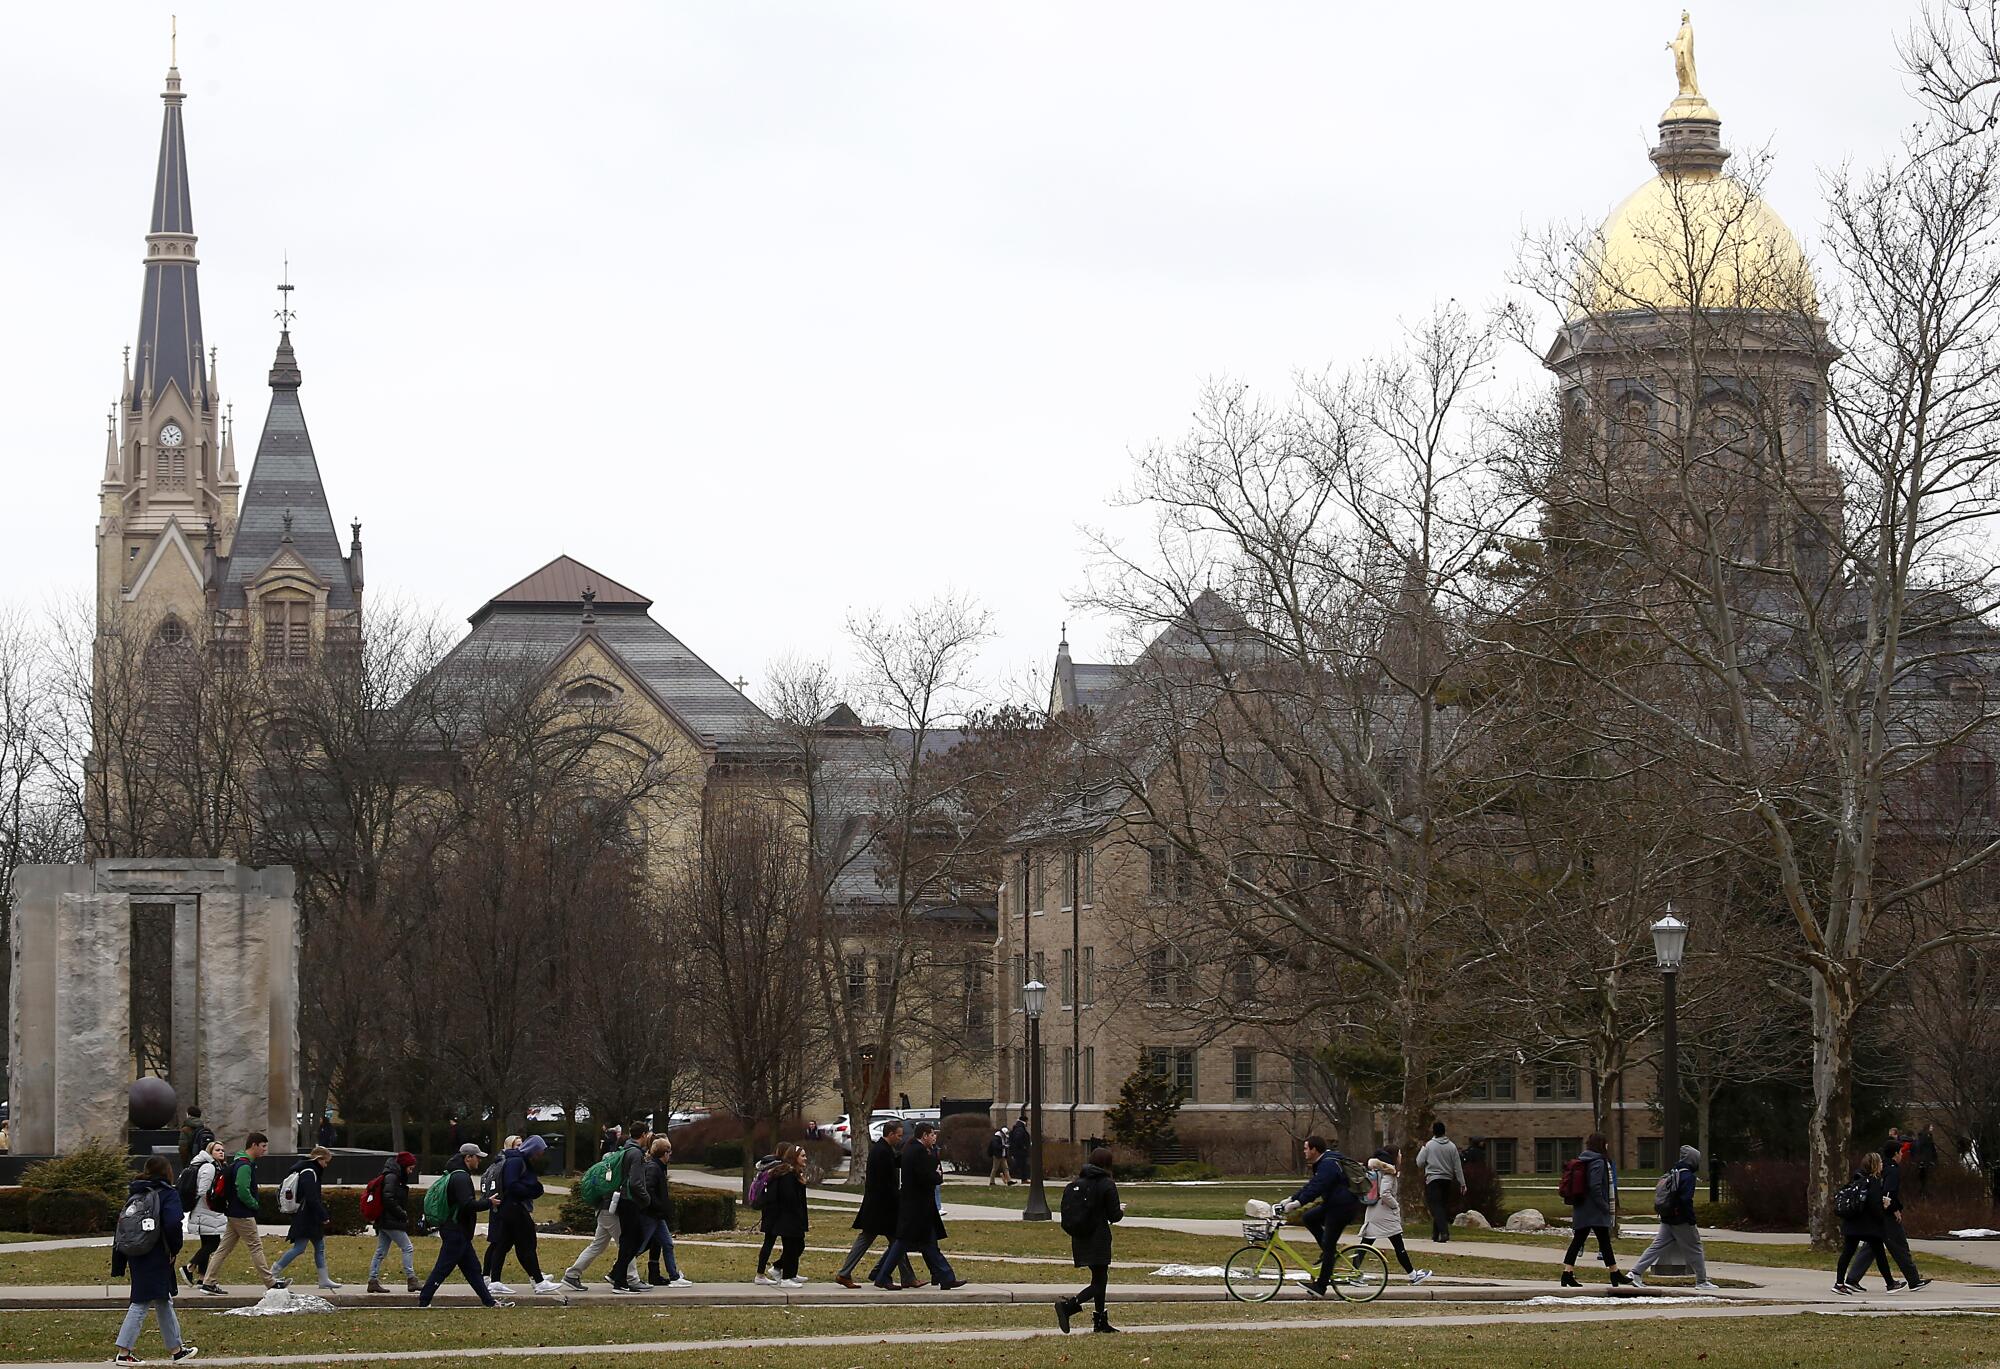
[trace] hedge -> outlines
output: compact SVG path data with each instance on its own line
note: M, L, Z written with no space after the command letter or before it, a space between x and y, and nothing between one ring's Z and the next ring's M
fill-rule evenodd
M322 1194L332 1221L329 1235L364 1235L368 1229L367 1223L361 1218L359 1204L363 1188L349 1187L324 1187ZM259 1220L261 1224L285 1226L291 1222L293 1216L279 1212L277 1185L262 1187L260 1194Z
M736 1196L730 1192L687 1185L669 1183L673 1207L670 1228L674 1234L690 1234L734 1229L736 1222ZM573 1191L560 1205L558 1219L564 1229L577 1233L589 1233L595 1230L598 1209Z
M121 1207L95 1189L50 1189L33 1191L28 1203L28 1231L37 1234L59 1236L77 1236L97 1234L113 1230Z
M745 1149L742 1140L710 1143L705 1149L703 1163L705 1167L713 1169L741 1169L744 1161Z

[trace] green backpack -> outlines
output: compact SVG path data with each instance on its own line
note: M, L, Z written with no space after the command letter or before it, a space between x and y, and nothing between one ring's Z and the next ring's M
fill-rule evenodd
M439 1176L426 1190L423 1205L424 1222L431 1228L440 1228L453 1216L449 1195L451 1172Z
M578 1185L579 1196L594 1206L602 1207L619 1184L623 1158L627 1151L622 1147L603 1157L585 1173Z

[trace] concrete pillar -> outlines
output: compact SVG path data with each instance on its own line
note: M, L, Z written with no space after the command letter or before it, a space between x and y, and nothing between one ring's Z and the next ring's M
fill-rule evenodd
M253 1130L268 1130L266 1094L271 1044L267 989L269 980L268 913L263 907L246 908L246 897L236 888L213 888L204 893L201 906L200 1039L199 1073L204 1092L202 1103L205 1120L232 1151L242 1146L244 1135Z
M198 987L200 976L200 900L197 895L175 898L172 965L171 1048L169 1079L181 1109L200 1104L200 1004Z
M58 902L55 927L56 983L56 1034L54 1104L56 1153L68 1153L93 1139L123 1147L129 1123L126 1089L133 1077L129 1003L130 897L121 893L67 893Z
M52 1154L55 1146L55 1057L58 1038L56 1000L57 983L56 934L57 911L64 894L89 893L92 887L90 866L30 865L15 871L10 973L9 1054L10 1146L16 1154Z
M264 1128L279 1148L288 1149L297 1144L297 1114L300 1102L299 975L302 930L298 916L295 873L288 865L240 871L246 885L245 901L258 900L268 927L269 966L268 973L269 1054L266 1093L269 1113Z

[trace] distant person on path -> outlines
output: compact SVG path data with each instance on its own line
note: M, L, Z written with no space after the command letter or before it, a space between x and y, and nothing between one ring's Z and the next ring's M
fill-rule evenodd
M381 1193L382 1211L374 1223L377 1243L369 1270L367 1292L385 1293L392 1291L380 1282L379 1276L388 1251L393 1245L400 1254L407 1290L414 1292L421 1288L414 1274L414 1248L410 1233L411 1185L417 1180L417 1163L414 1153L404 1151L385 1161Z
M264 1253L257 1223L260 1212L260 1193L254 1178L254 1163L268 1152L268 1138L262 1132L252 1132L246 1139L246 1149L229 1160L225 1173L225 1202L226 1230L209 1263L207 1280L201 1285L205 1293L220 1294L219 1274L229 1255L239 1242L247 1248L253 1263L266 1287L274 1287L272 1271Z
M480 1300L488 1307L513 1306L496 1298L485 1282L473 1244L478 1211L482 1203L473 1176L485 1156L476 1144L466 1142L450 1160L440 1181L446 1184L444 1218L438 1229L442 1244L436 1264L420 1290L419 1307L431 1307L438 1289L454 1270L461 1272Z
M804 1148L794 1142L778 1145L776 1155L777 1163L766 1179L763 1205L759 1213L761 1231L781 1242L781 1250L773 1269L780 1287L795 1288L804 1286L807 1280L799 1275L799 1265L809 1224Z
M1031 1143L1030 1133L1024 1118L1017 1118L1008 1133L1008 1161L1010 1172L1015 1181L1025 1182L1029 1179Z
M898 1226L899 1149L903 1142L904 1124L900 1119L885 1123L880 1138L872 1143L868 1153L863 1195L851 1227L857 1232L847 1256L834 1277L836 1284L849 1289L859 1287L852 1274L878 1237L893 1244ZM900 1276L904 1286L917 1282L906 1255L900 1262Z
M1273 1214L1280 1216L1297 1209L1311 1207L1302 1220L1322 1248L1319 1275L1304 1286L1314 1297L1324 1297L1329 1290L1338 1243L1346 1227L1353 1221L1361 1205L1348 1180L1341 1157L1318 1135L1306 1137L1301 1150L1312 1171L1308 1180L1293 1196L1273 1206Z
M1571 1201L1573 1234L1563 1261L1562 1287L1581 1287L1575 1273L1576 1260L1587 1238L1594 1235L1613 1287L1630 1283L1618 1267L1614 1244L1616 1233L1617 1184L1615 1167L1609 1159L1609 1142L1601 1132L1588 1137L1580 1154L1565 1167L1565 1182L1573 1164L1581 1167L1582 1196Z
M202 1119L200 1107L192 1106L187 1109L186 1119L180 1129L179 1142L181 1165L185 1166L195 1161L215 1139L214 1134Z
M614 1292L643 1292L631 1277L632 1263L645 1248L647 1242L652 1171L647 1161L652 1137L649 1123L636 1119L626 1133L628 1139L618 1153L620 1166L616 1196L618 1227L617 1256L609 1279Z
M928 1274L941 1290L949 1290L964 1286L943 1254L939 1243L947 1236L935 1194L942 1179L937 1155L938 1135L936 1126L927 1120L916 1123L913 1138L904 1144L899 1163L898 1215L896 1237L876 1266L875 1287L891 1290L897 1286L884 1281L888 1272L912 1250L922 1256Z
M1849 1183L1835 1196L1838 1205L1844 1195L1853 1194L1851 1210L1838 1210L1844 1243L1836 1273L1835 1292L1849 1295L1863 1291L1860 1282L1871 1257L1880 1269L1888 1292L1905 1287L1894 1279L1886 1256L1884 1227L1888 1201L1881 1179L1883 1164L1880 1152L1868 1152L1851 1174Z
M1670 1251L1677 1249L1696 1279L1696 1289L1714 1292L1717 1288L1707 1275L1703 1245L1696 1222L1694 1202L1701 1152L1691 1144L1680 1147L1677 1164L1662 1180L1656 1191L1656 1212L1660 1220L1660 1230L1635 1264L1629 1279L1631 1286L1644 1287L1643 1274Z
M1431 1138L1419 1150L1416 1160L1424 1175L1426 1199L1432 1222L1432 1242L1439 1243L1449 1242L1454 1207L1458 1198L1466 1195L1467 1185L1460 1151L1448 1138L1443 1121L1434 1121Z
M1008 1158L1009 1148L1009 1131L1005 1128L996 1128L989 1139L987 1146L987 1154L990 1162L989 1187L1001 1183L1011 1187L1015 1181L1010 1171Z
M338 1289L341 1285L331 1278L326 1261L325 1237L331 1225L330 1214L324 1202L321 1179L324 1168L331 1160L331 1153L324 1146L316 1148L290 1172L297 1176L294 1188L297 1205L287 1232L291 1245L273 1266L273 1288L287 1287L289 1282L282 1273L299 1255L311 1248L320 1288L327 1290Z
M114 1238L110 1277L130 1276L129 1305L117 1337L114 1364L141 1364L134 1351L149 1308L158 1320L161 1335L173 1361L180 1362L198 1355L198 1348L183 1343L174 1308L174 1259L183 1244L182 1211L171 1165L163 1156L149 1157L141 1175L128 1186L128 1202L156 1194L159 1210L152 1244L142 1252L126 1255Z
M214 1205L217 1180L225 1174L226 1151L219 1141L211 1140L195 1161L194 1205L185 1215L183 1230L199 1239L199 1249L190 1261L182 1266L182 1275L190 1287L197 1287L206 1280L211 1260L227 1227L227 1213Z
M326 1113L322 1117L317 1130L316 1144L322 1148L330 1149L336 1144L337 1136L331 1113Z
M1361 1242L1372 1247L1378 1240L1385 1239L1389 1241L1404 1272L1413 1286L1431 1278L1431 1271L1415 1269L1407 1252L1399 1197L1400 1153L1383 1146L1367 1161L1376 1201L1368 1203L1364 1194Z
M773 1253L778 1245L778 1235L759 1220L762 1238L752 1283L775 1286L779 1283L778 1276L769 1271ZM778 1152L762 1157L756 1164L750 1188L750 1195L755 1195L761 1203L763 1187L783 1162Z
M1885 1153L1883 1160L1882 1184L1885 1201L1883 1235L1886 1248L1911 1290L1920 1289L1929 1282L1918 1270L1914 1262L1901 1215L1903 1208L1901 1193L1902 1166L1897 1159ZM1906 1149L1915 1146L1905 1138Z
M623 1145L622 1131L618 1125L612 1124L603 1129L600 1136L598 1151L599 1157L611 1154Z
M651 1201L648 1211L651 1227L646 1251L649 1269L647 1282L654 1288L692 1286L693 1281L683 1276L677 1262L671 1228L673 1209L669 1175L672 1146L668 1135L655 1135L650 1146L649 1161L653 1167ZM662 1278L662 1260L666 1277Z
M1936 1167L1938 1152L1932 1128L1928 1123L1922 1129L1915 1145L1916 1192L1919 1199L1925 1194L1931 1172Z
M513 1253L531 1280L535 1293L546 1295L557 1292L560 1286L545 1275L539 1261L533 1206L544 1193L544 1187L533 1167L534 1159L545 1152L548 1144L541 1135L527 1136L497 1159L494 1168L498 1176L493 1191L495 1206L489 1229L486 1276L491 1292L505 1296L514 1291L500 1279L508 1253Z
M1055 1312L1061 1332L1069 1334L1071 1318L1081 1312L1086 1299L1093 1304L1093 1332L1114 1333L1119 1330L1108 1321L1106 1295L1113 1248L1112 1225L1122 1220L1123 1208L1112 1172L1113 1156L1108 1146L1094 1149L1074 1180L1065 1188L1061 1205L1061 1222L1072 1243L1073 1265L1088 1270L1091 1281L1075 1295L1056 1300Z

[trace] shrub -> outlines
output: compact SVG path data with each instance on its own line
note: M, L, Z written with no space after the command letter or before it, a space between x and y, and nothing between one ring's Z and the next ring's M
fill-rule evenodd
M1915 1165L1902 1166L1901 1189L1905 1209L1902 1215L1906 1233L1912 1237L1943 1238L1955 1229L1988 1228L1995 1226L1995 1205L1991 1188L1983 1175L1951 1160L1941 1160L1918 1195Z
M941 1124L940 1154L961 1173L986 1174L991 1169L986 1147L995 1128L985 1114L956 1114L944 1119Z
M1114 1139L1146 1151L1171 1141L1173 1119L1186 1098L1179 1086L1164 1074L1141 1063L1121 1085L1119 1100L1106 1115L1108 1131Z
M135 1174L124 1151L94 1141L69 1154L37 1162L27 1167L21 1177L21 1186L31 1191L71 1190L100 1192L116 1207L121 1208Z
M836 1172L849 1157L847 1152L841 1149L838 1143L830 1139L807 1139L803 1144L810 1167L815 1167L823 1175L830 1175Z
M1221 1171L1214 1165L1201 1161L1185 1161L1160 1166L1153 1176L1155 1180L1168 1182L1211 1181L1221 1178Z
M711 1142L703 1152L703 1163L706 1168L740 1170L744 1164L745 1148L742 1140Z
M1147 1153L1130 1146L1114 1143L1110 1147L1113 1154L1113 1167L1116 1178L1123 1181L1137 1182L1153 1179L1159 1168Z
M362 1235L368 1228L361 1216L359 1206L362 1187L324 1187L322 1193L332 1224L329 1235ZM279 1212L277 1186L271 1184L260 1189L259 1220L261 1224L288 1226L293 1216ZM420 1190L413 1190L412 1199L417 1206L421 1205Z
M1298 1142L1280 1127L1217 1124L1212 1122L1189 1122L1177 1128L1178 1139L1183 1148L1192 1152L1195 1160L1227 1173L1292 1173L1298 1166Z
M76 1236L97 1234L113 1230L123 1201L115 1201L96 1189L56 1189L34 1190L28 1204L29 1231L38 1234L57 1236Z
M1741 1225L1750 1230L1799 1231L1807 1227L1807 1205L1808 1170L1805 1163L1797 1161L1761 1159L1728 1162L1722 1174Z
M671 1137L676 1153L691 1156L704 1153L709 1146L717 1142L747 1142L755 1157L770 1153L775 1146L769 1121L761 1120L752 1125L736 1115L719 1113L673 1130ZM805 1140L803 1121L791 1117L779 1128L779 1139Z
M558 1224L560 1229L575 1233L589 1234L595 1232L598 1209L573 1189L561 1202L558 1211Z
M30 1191L19 1187L0 1189L0 1231L19 1232L28 1231L28 1207L32 1195Z
M1503 1186L1499 1177L1490 1164L1480 1161L1464 1162L1466 1189L1460 1210L1476 1210L1495 1226L1501 1225L1505 1217Z
M673 1204L671 1230L676 1234L689 1234L734 1229L736 1217L736 1199L733 1193L700 1187L670 1183L669 1190ZM560 1204L557 1217L562 1228L575 1233L589 1233L595 1230L598 1209L573 1192Z

